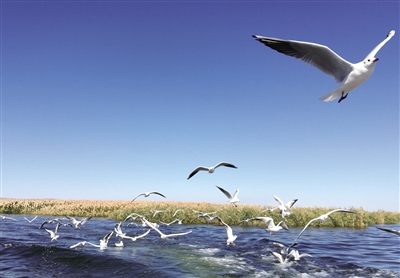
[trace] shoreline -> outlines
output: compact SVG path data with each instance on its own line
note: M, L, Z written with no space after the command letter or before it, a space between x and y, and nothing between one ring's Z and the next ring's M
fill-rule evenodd
M192 202L140 200L131 201L99 200L73 200L51 199L26 199L0 198L0 214L18 214L52 216L60 216L67 215L77 217L91 217L109 218L119 221L124 221L127 216L132 213L136 213L144 216L152 221L158 221L169 222L174 220L175 218L184 219L183 224L208 224L208 221L203 218L198 218L197 214L192 211L214 212L224 220L228 225L238 225L241 220L261 216L267 216L273 218L275 223L283 220L290 227L302 227L306 225L308 221L339 207L303 207L293 206L291 215L283 219L277 210L271 213L264 210L274 207L255 205L240 204L236 207L230 204L217 204L202 202ZM334 227L365 228L372 225L383 224L395 224L400 223L400 212L389 212L381 210L371 212L366 211L362 208L344 208L356 212L355 214L343 213L337 213L331 214L328 221L320 223L313 224L313 227ZM263 226L266 225L259 221L252 221L250 226ZM164 212L157 214L154 218L153 215L156 210L161 210ZM173 215L178 209L180 210L175 217Z

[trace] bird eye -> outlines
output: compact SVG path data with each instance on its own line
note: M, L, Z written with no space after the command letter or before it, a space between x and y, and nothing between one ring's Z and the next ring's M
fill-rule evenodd
M371 59L368 59L368 63L370 60Z

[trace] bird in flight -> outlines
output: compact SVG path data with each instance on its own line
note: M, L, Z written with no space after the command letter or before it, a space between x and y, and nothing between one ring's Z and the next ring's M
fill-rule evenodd
M152 194L156 194L161 196L165 198L166 198L164 195L158 192L154 191L150 192L147 192L139 194L130 202L132 202L137 198L140 196L148 197Z
M366 81L372 74L375 67L375 62L379 61L375 56L380 49L394 36L395 32L393 29L388 34L384 40L380 43L365 57L363 61L354 64L347 61L338 55L327 46L309 42L290 40L286 40L268 37L253 35L254 38L265 45L281 53L301 60L317 68L326 74L334 77L337 82L340 83L339 87L333 91L321 97L320 100L327 102L335 99L340 96L339 103L346 98L349 92Z
M210 174L214 172L217 167L223 166L237 169L238 168L234 165L226 162L221 162L216 165L212 167L210 167L200 166L193 170L190 174L187 179L189 179L199 172L200 171L208 171Z

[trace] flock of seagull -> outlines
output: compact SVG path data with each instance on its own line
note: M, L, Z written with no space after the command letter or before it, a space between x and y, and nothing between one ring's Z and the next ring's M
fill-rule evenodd
M377 59L375 55L394 35L396 31L392 30L388 34L385 39L374 48L361 62L353 64L345 60L326 46L314 43L257 36L252 36L257 40L272 49L284 54L301 60L317 68L323 72L333 77L340 83L339 87L330 93L321 97L322 101L331 101L340 96L339 103L347 97L349 92L367 80L372 75ZM135 221L142 221L142 226L150 228L144 233L136 236L128 236L122 229L122 221L116 224L113 231L108 233L96 244L85 241L79 242L69 247L73 249L80 249L88 245L99 248L107 248L110 239L114 233L119 240L115 245L119 247L124 247L123 240L135 241L148 235L152 229L163 239L191 234L191 230L186 232L173 234L166 234L159 229L159 225L150 221L141 215L132 212L124 221L131 221L126 227L133 223L137 225ZM312 256L308 254L299 254L298 250L294 249L305 230L315 221L327 221L331 213L356 213L350 210L336 209L309 221L296 238L292 244L287 247L279 243L274 242L274 246L280 249L279 253L271 250L272 255L281 263L285 263L292 259L298 261L303 257ZM61 226L69 226L79 230L91 217L78 220L72 217L66 216L70 223L65 223L60 218L44 221L38 229L50 224L56 223L54 231L44 228L50 237L51 242L56 241L60 236L58 232ZM289 229L283 220L276 225L271 217L260 216L242 220L239 224L255 221L262 221L266 226L265 230L271 234ZM237 235L233 234L232 228L213 212L206 213L198 211L194 211L201 218L206 218L210 223L216 220L225 227L227 236L226 244L235 246ZM282 219L291 214L291 208L297 202L297 198L285 204L277 196L273 196L279 205L275 208L266 211L273 212L276 208L280 212ZM238 168L234 165L226 162L221 162L212 167L199 166L188 175L188 180L201 171L206 171L211 174L219 167ZM228 199L231 204L237 206L239 189L233 195L223 188L216 186ZM153 194L166 198L162 193L155 191L151 191L136 195L132 202L141 196L148 197ZM376 227L380 230L400 235L400 231ZM169 223L160 222L165 225L182 224L182 220L176 219ZM16 220L9 217L1 215L2 220ZM31 220L24 218L30 223L35 220L37 216ZM163 211L156 211L153 216ZM179 210L174 213L175 216Z
M183 224L183 219L176 218L170 223L161 222L159 224L150 221L144 216L132 212L125 220L115 224L114 229L99 240L99 244L92 243L87 241L81 241L69 247L72 249L81 249L88 245L102 249L108 248L109 241L114 233L119 242L114 243L116 247L124 247L124 240L136 241L147 236L152 229L159 234L161 239L167 239L172 237L183 236L190 234L191 230L182 233L166 234L160 230L160 224L169 226L176 223L178 225ZM298 250L293 248L298 245L298 240L306 230L312 223L317 221L324 222L328 220L330 215L334 213L357 213L350 210L342 209L335 209L309 221L290 245L286 246L280 243L273 242L273 245L279 249L278 252L270 250L271 254L276 258L279 263L286 263L292 261L298 261L304 257L313 257L307 253L300 254ZM88 217L78 220L70 215L63 218L57 218L44 221L38 228L43 229L50 235L50 242L57 241L60 236L58 232L61 226L69 226L75 229L79 229L88 221L93 217ZM238 224L247 224L252 221L260 221L266 224L265 231L270 233L271 237L275 233L280 231L289 229L283 220L275 224L273 218L266 216L259 216L241 220ZM227 224L214 212L204 212L193 210L199 218L205 218L210 223L214 223L215 219L225 228L227 237L226 244L234 246L238 235L234 235L231 227ZM279 197L272 195L277 202L277 206L271 209L263 210L269 213L278 210L283 219L292 214L292 208L299 199L293 199L285 204ZM143 227L149 228L145 233L135 236L131 236L122 230L123 226L122 224L129 221L125 228L130 225L134 225L138 226L137 222L140 221ZM232 168L238 168L232 164L222 162L213 167L206 167L202 166L198 167L190 174L188 179L192 177L199 171L204 170L213 173L216 168L220 166L224 166ZM231 204L237 206L239 189L232 195L227 191L222 188L217 186L217 188L225 194ZM137 195L131 202L135 201L140 196L148 197L153 194L166 198L164 195L156 191L142 193ZM377 227L380 230L396 234L400 236L400 231L385 228ZM43 227L56 223L54 231ZM154 210L153 218L160 213L165 212L165 210ZM17 220L10 217L0 215L3 220ZM32 219L23 218L28 222L31 223L38 217L36 216ZM181 209L174 211L174 218ZM63 221L68 219L68 223Z

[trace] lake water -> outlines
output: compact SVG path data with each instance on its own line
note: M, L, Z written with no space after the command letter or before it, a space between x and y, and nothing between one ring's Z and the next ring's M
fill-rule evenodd
M145 237L136 241L124 240L124 247L116 247L117 238L113 235L106 250L87 245L81 250L68 248L74 244L84 240L98 245L100 239L115 228L116 220L93 218L79 229L61 226L59 230L59 239L50 243L50 237L44 229L38 229L41 223L54 217L40 216L30 224L24 219L24 215L6 215L17 220L0 220L0 277L7 277L400 277L400 237L371 227L364 229L332 228L308 228L299 240L296 248L300 253L308 253L314 257L302 257L300 261L280 264L269 250L278 251L273 245L273 241L287 245L291 244L302 228L289 228L289 231L281 231L271 236L263 227L232 226L233 234L238 236L235 242L236 246L226 245L226 232L224 226L210 225L159 225L164 234L185 232L191 230L190 234L165 240L161 239L157 232L153 230ZM126 228L124 223L122 230L129 236L139 235L147 231L145 227L132 225ZM400 224L384 226L399 230ZM54 230L55 224L48 224L46 228ZM26 216L29 220L34 217Z

